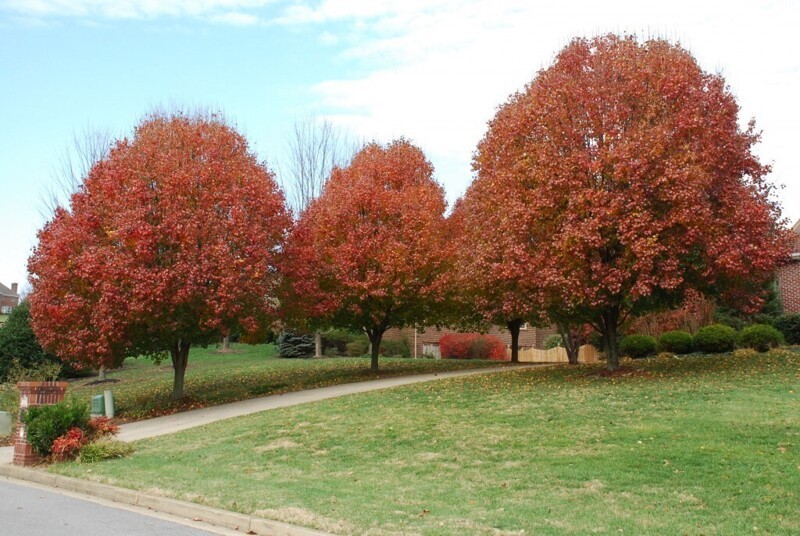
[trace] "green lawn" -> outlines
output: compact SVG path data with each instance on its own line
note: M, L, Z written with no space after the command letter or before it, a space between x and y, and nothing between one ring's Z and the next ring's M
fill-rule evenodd
M138 443L133 457L89 466L70 464L52 466L52 471L347 534L720 534L798 534L800 523L800 354L780 349L750 360L728 356L648 360L631 363L633 374L609 378L597 374L602 366L561 366L447 380L341 398L253 415Z
M92 385L96 377L73 380L67 393L89 400L92 395L102 394L103 390L110 388L114 391L117 415L125 420L134 420L167 413L267 395L377 378L437 371L487 367L505 364L496 362L387 358L381 358L379 374L369 371L369 360L362 358L286 359L276 357L274 345L233 345L233 353L222 354L215 348L196 348L191 350L185 385L186 399L176 406L170 400L173 377L172 365L169 360L157 365L146 359L128 359L121 370L108 372L107 377L117 382Z

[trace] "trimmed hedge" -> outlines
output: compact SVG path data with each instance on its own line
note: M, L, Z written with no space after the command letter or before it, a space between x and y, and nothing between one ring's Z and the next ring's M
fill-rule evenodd
M656 341L653 337L645 335L632 335L621 338L619 348L622 355L636 359L645 357L656 354L657 349L657 345Z
M783 335L788 344L800 344L800 313L795 313L791 314L785 314L778 317L774 322L774 327L778 329Z
M543 342L543 349L550 349L564 346L563 341L561 335L557 334L554 334L547 337Z
M726 325L718 324L712 324L701 328L694 337L694 349L706 353L716 353L729 352L734 349L736 341L736 332L733 328Z
M784 343L784 338L780 331L770 325L764 324L754 324L743 329L738 336L738 345L743 348L750 348L763 353Z
M678 354L689 354L692 350L693 342L693 338L691 334L685 331L676 330L663 333L659 338L658 343L661 350Z
M381 340L380 355L387 357L401 357L406 358L410 357L410 348L405 340Z

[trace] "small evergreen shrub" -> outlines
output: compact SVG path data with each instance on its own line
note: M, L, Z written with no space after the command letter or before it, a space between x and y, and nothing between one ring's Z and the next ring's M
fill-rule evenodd
M714 320L716 324L724 325L730 327L736 331L742 329L744 322L739 318L728 312L724 312L719 310L714 313Z
M656 354L657 349L657 345L656 341L653 337L646 335L632 335L621 338L619 347L621 355L630 357L636 359L645 357Z
M27 439L35 452L44 457L51 455L51 448L55 440L73 428L79 428L84 430L88 427L89 417L89 405L75 399L71 399L54 405L36 406L27 409L23 415L23 420L26 425L27 433Z
M381 340L380 355L388 357L401 357L406 358L410 357L410 348L405 340Z
M346 352L347 356L354 357L359 357L367 354L369 349L369 343L364 340L356 340L346 345Z
M676 330L663 333L659 338L658 342L659 346L662 351L671 352L677 354L689 354L692 350L693 338L691 334L685 331Z
M88 443L81 448L77 458L78 463L92 463L104 460L124 457L133 453L134 449L132 445L116 440L106 438L100 440Z
M343 329L332 329L321 334L323 350L324 355L328 355L327 350L331 348L335 348L339 355L346 355L347 351L347 344L348 344L357 340L368 340L363 333L356 333Z
M784 343L783 335L775 327L765 324L754 324L743 329L738 336L738 344L740 347L753 349L759 352L765 352Z
M543 349L550 349L558 347L563 346L563 341L561 335L554 334L547 337L543 342Z
M785 314L780 316L775 320L774 325L783 335L787 344L800 344L800 313L794 313L792 314Z
M693 345L695 350L707 353L716 353L729 352L733 350L736 342L736 331L730 326L719 324L712 324L701 328L694 337Z
M278 352L281 357L286 358L296 358L309 357L313 355L315 350L314 338L310 335L298 333L291 331L283 331L280 335L277 342Z

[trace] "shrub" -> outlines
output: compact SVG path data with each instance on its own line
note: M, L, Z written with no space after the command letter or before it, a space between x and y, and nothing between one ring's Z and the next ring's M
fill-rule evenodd
M696 350L707 353L715 353L728 352L734 349L736 337L736 331L729 326L718 324L713 324L704 327L699 330L695 336L693 345Z
M10 369L14 367L18 376L20 370L26 370L34 368L44 363L51 363L53 367L58 366L60 374L60 361L52 355L45 352L34 335L30 325L30 308L29 301L25 300L12 310L4 324L0 325L0 382L9 381L17 381L17 378L9 378Z
M714 315L714 319L717 324L728 326L737 331L743 328L744 322L739 318L728 312L717 310Z
M21 360L15 358L11 360L6 372L6 381L13 384L22 381L56 381L62 372L61 364L46 360L33 363L29 362L25 366Z
M347 344L348 344L357 340L367 340L366 335L352 332L344 329L333 329L321 334L323 350L324 355L328 355L327 350L334 347L338 352L338 355L345 355L347 351Z
M788 344L800 344L800 313L795 313L793 314L785 314L780 316L775 320L774 325L783 335Z
M356 340L346 345L346 352L348 356L353 357L358 357L367 354L369 347L369 343L364 340Z
M554 334L547 337L543 342L543 349L550 349L558 347L563 346L563 341L561 335Z
M760 352L765 352L784 343L783 335L775 328L766 324L754 324L743 329L738 336L738 346L746 348L751 348Z
M85 444L81 449L77 459L78 463L92 463L108 459L121 458L130 455L134 450L132 445L120 441L109 439L103 439Z
M636 359L656 354L657 346L656 340L652 337L647 335L631 335L622 338L619 345L621 354Z
M49 455L54 441L68 432L72 428L86 429L89 421L89 406L75 399L71 399L57 404L31 407L25 411L23 418L27 431L27 439L36 453L45 457Z
M292 331L283 331L279 337L277 343L279 355L284 358L292 358L309 357L314 354L314 341L313 337L306 334L296 333Z
M81 428L73 427L67 431L64 435L60 436L54 440L50 448L50 452L54 461L64 461L74 459L78 454L82 447L87 444L88 439L85 433Z
M506 345L496 337L489 335L483 335L472 333L444 334L439 341L441 357L447 359L479 359L502 360L506 360Z
M119 426L111 422L109 418L101 416L89 419L87 427L92 440L107 436L115 435L119 433Z
M323 355L326 357L338 357L342 355L336 347L334 346L334 347L323 348Z
M406 358L410 357L410 348L405 340L383 340L381 342L380 355L390 357L402 357Z
M659 338L658 342L659 346L662 351L671 352L677 354L687 354L691 352L693 340L691 334L685 331L669 331L662 334Z

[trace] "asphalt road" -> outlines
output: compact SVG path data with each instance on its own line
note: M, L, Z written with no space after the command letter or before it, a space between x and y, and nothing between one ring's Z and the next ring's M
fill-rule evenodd
M0 478L0 534L7 536L32 536L39 535L80 536L205 536L212 534L243 534L223 529L217 529L206 525L212 532L200 528L202 524L188 520L184 520L189 526L169 520L178 518L161 514L143 513L144 509L120 505L114 506L108 501L83 499L77 494L48 491L46 488L35 485L23 484Z

